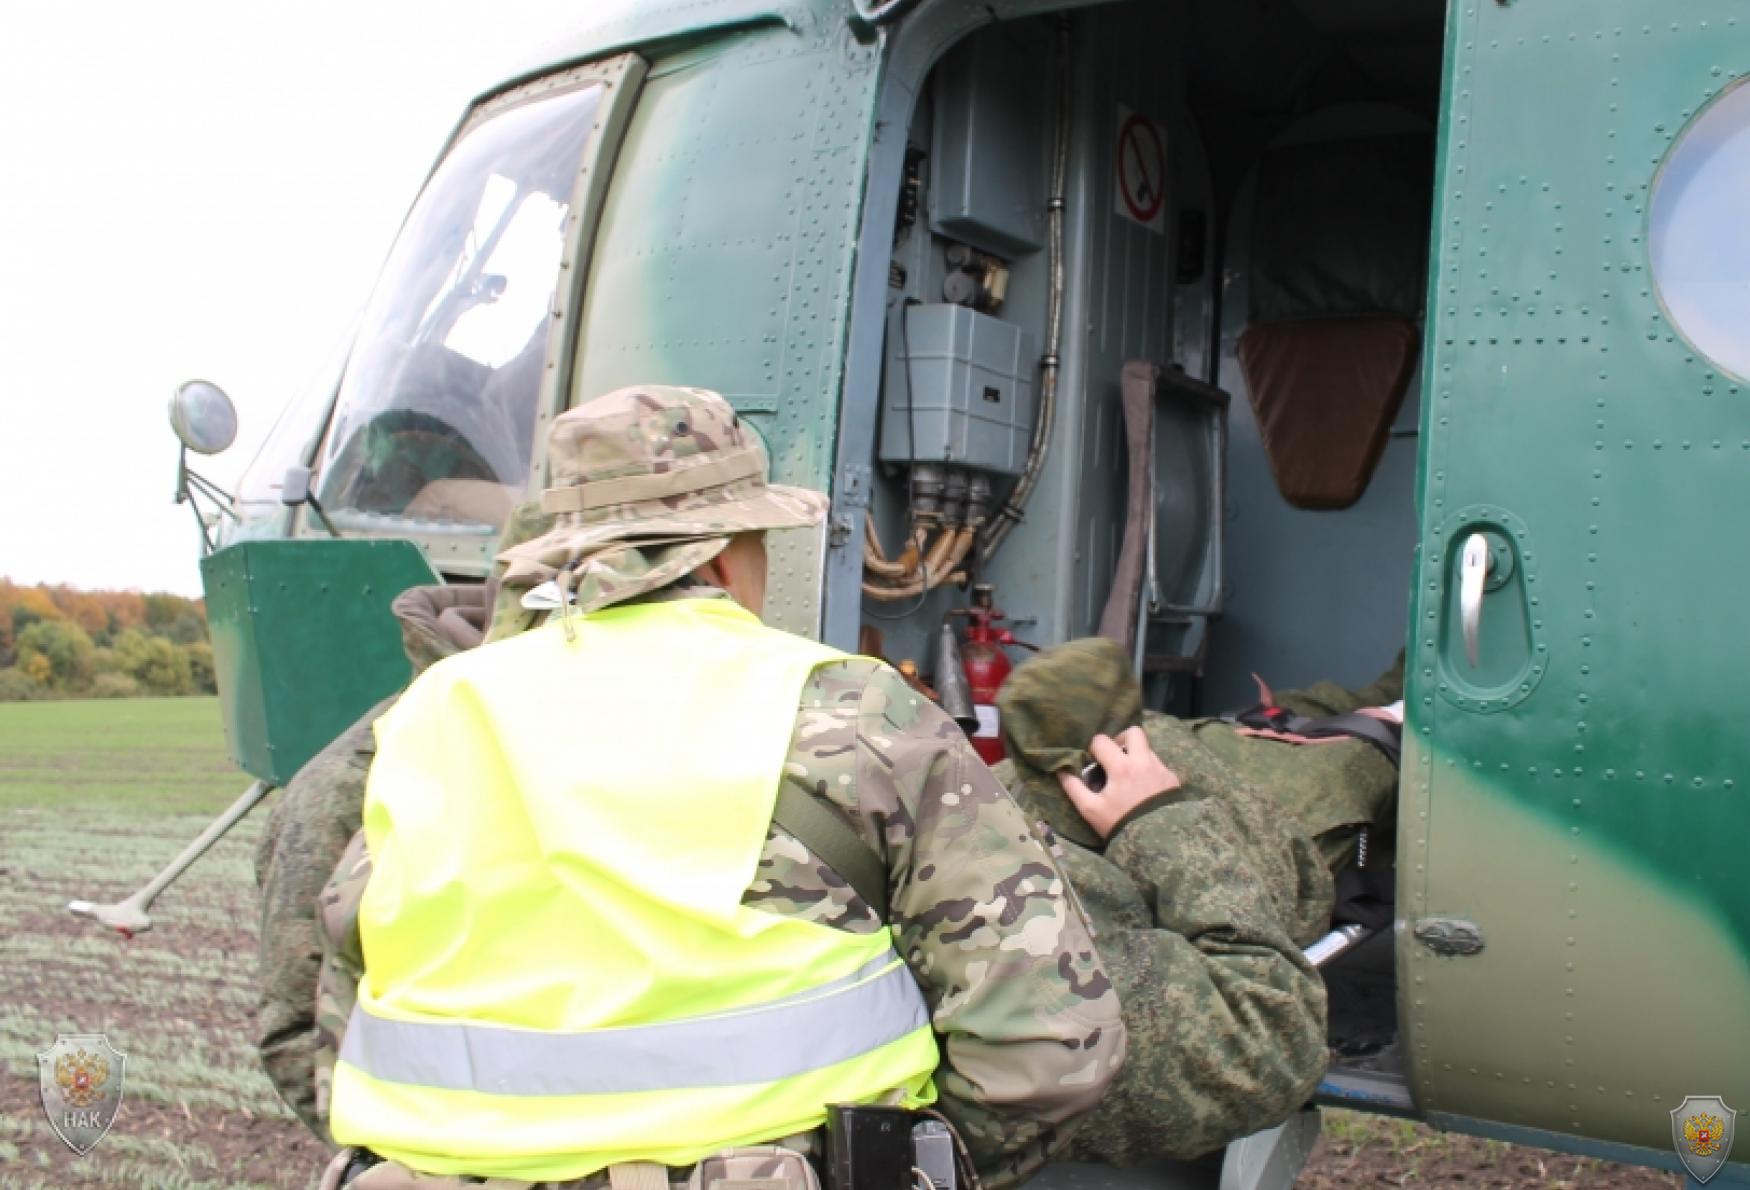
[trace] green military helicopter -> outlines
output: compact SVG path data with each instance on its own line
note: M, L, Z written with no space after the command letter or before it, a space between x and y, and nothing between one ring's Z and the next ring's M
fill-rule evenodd
M1734 0L883 0L599 0L581 8L576 35L549 45L466 113L405 221L342 372L288 409L234 494L204 518L204 573L232 750L257 781L233 819L407 674L386 604L409 584L485 577L504 518L542 485L544 427L559 410L629 383L697 384L723 391L766 437L779 480L831 490L829 523L774 543L773 617L781 626L933 667L944 617L963 611L987 665L1005 630L1041 646L1103 629L1130 643L1154 705L1184 712L1250 702L1251 674L1360 683L1407 648L1408 681L1392 929L1325 946L1338 1054L1318 1102L1418 1117L1442 1128L1678 1170L1673 1114L1699 1095L1750 1107L1750 748L1733 706L1745 652L1733 517L1750 502L1750 87L1750 13ZM1204 1166L1050 1173L1073 1185L1286 1185L1318 1130L1312 1111ZM224 394L197 382L172 403L187 450L223 448L235 426ZM139 929L162 881L95 916ZM1726 1139L1691 1175L1750 1182Z

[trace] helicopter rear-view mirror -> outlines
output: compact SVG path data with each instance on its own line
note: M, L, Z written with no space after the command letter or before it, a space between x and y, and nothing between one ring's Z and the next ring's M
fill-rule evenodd
M226 450L235 440L238 427L236 410L229 396L217 385L203 380L189 380L176 387L170 402L170 419L173 432L187 449L201 454L212 455Z

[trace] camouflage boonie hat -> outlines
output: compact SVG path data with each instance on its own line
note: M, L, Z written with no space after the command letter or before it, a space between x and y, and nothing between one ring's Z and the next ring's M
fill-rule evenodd
M576 594L576 609L585 613L667 585L718 555L734 533L811 526L822 520L829 502L822 493L767 483L770 462L759 438L722 396L703 389L640 385L611 393L560 414L549 431L548 458L552 485L542 493L541 510L557 518L549 532L502 552L506 586L524 588L553 578Z

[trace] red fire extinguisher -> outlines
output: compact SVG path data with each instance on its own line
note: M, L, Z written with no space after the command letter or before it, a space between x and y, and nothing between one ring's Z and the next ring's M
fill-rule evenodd
M977 720L977 728L971 738L975 751L989 765L1004 759L1005 752L1000 733L1000 720L996 702L997 694L1013 667L1003 648L1019 643L1008 629L996 626L1006 616L993 604L994 591L990 584L978 584L973 587L972 605L953 614L965 615L968 621L962 651L963 665Z

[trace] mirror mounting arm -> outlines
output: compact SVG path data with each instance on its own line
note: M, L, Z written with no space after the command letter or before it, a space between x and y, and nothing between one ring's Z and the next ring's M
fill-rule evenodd
M184 445L179 452L177 485L174 495L174 503L187 503L196 519L203 543L203 556L212 554L215 547L208 520L203 514L197 496L204 497L218 515L229 516L234 522L239 520L233 506L234 502L232 495L190 468L187 462L188 447Z

